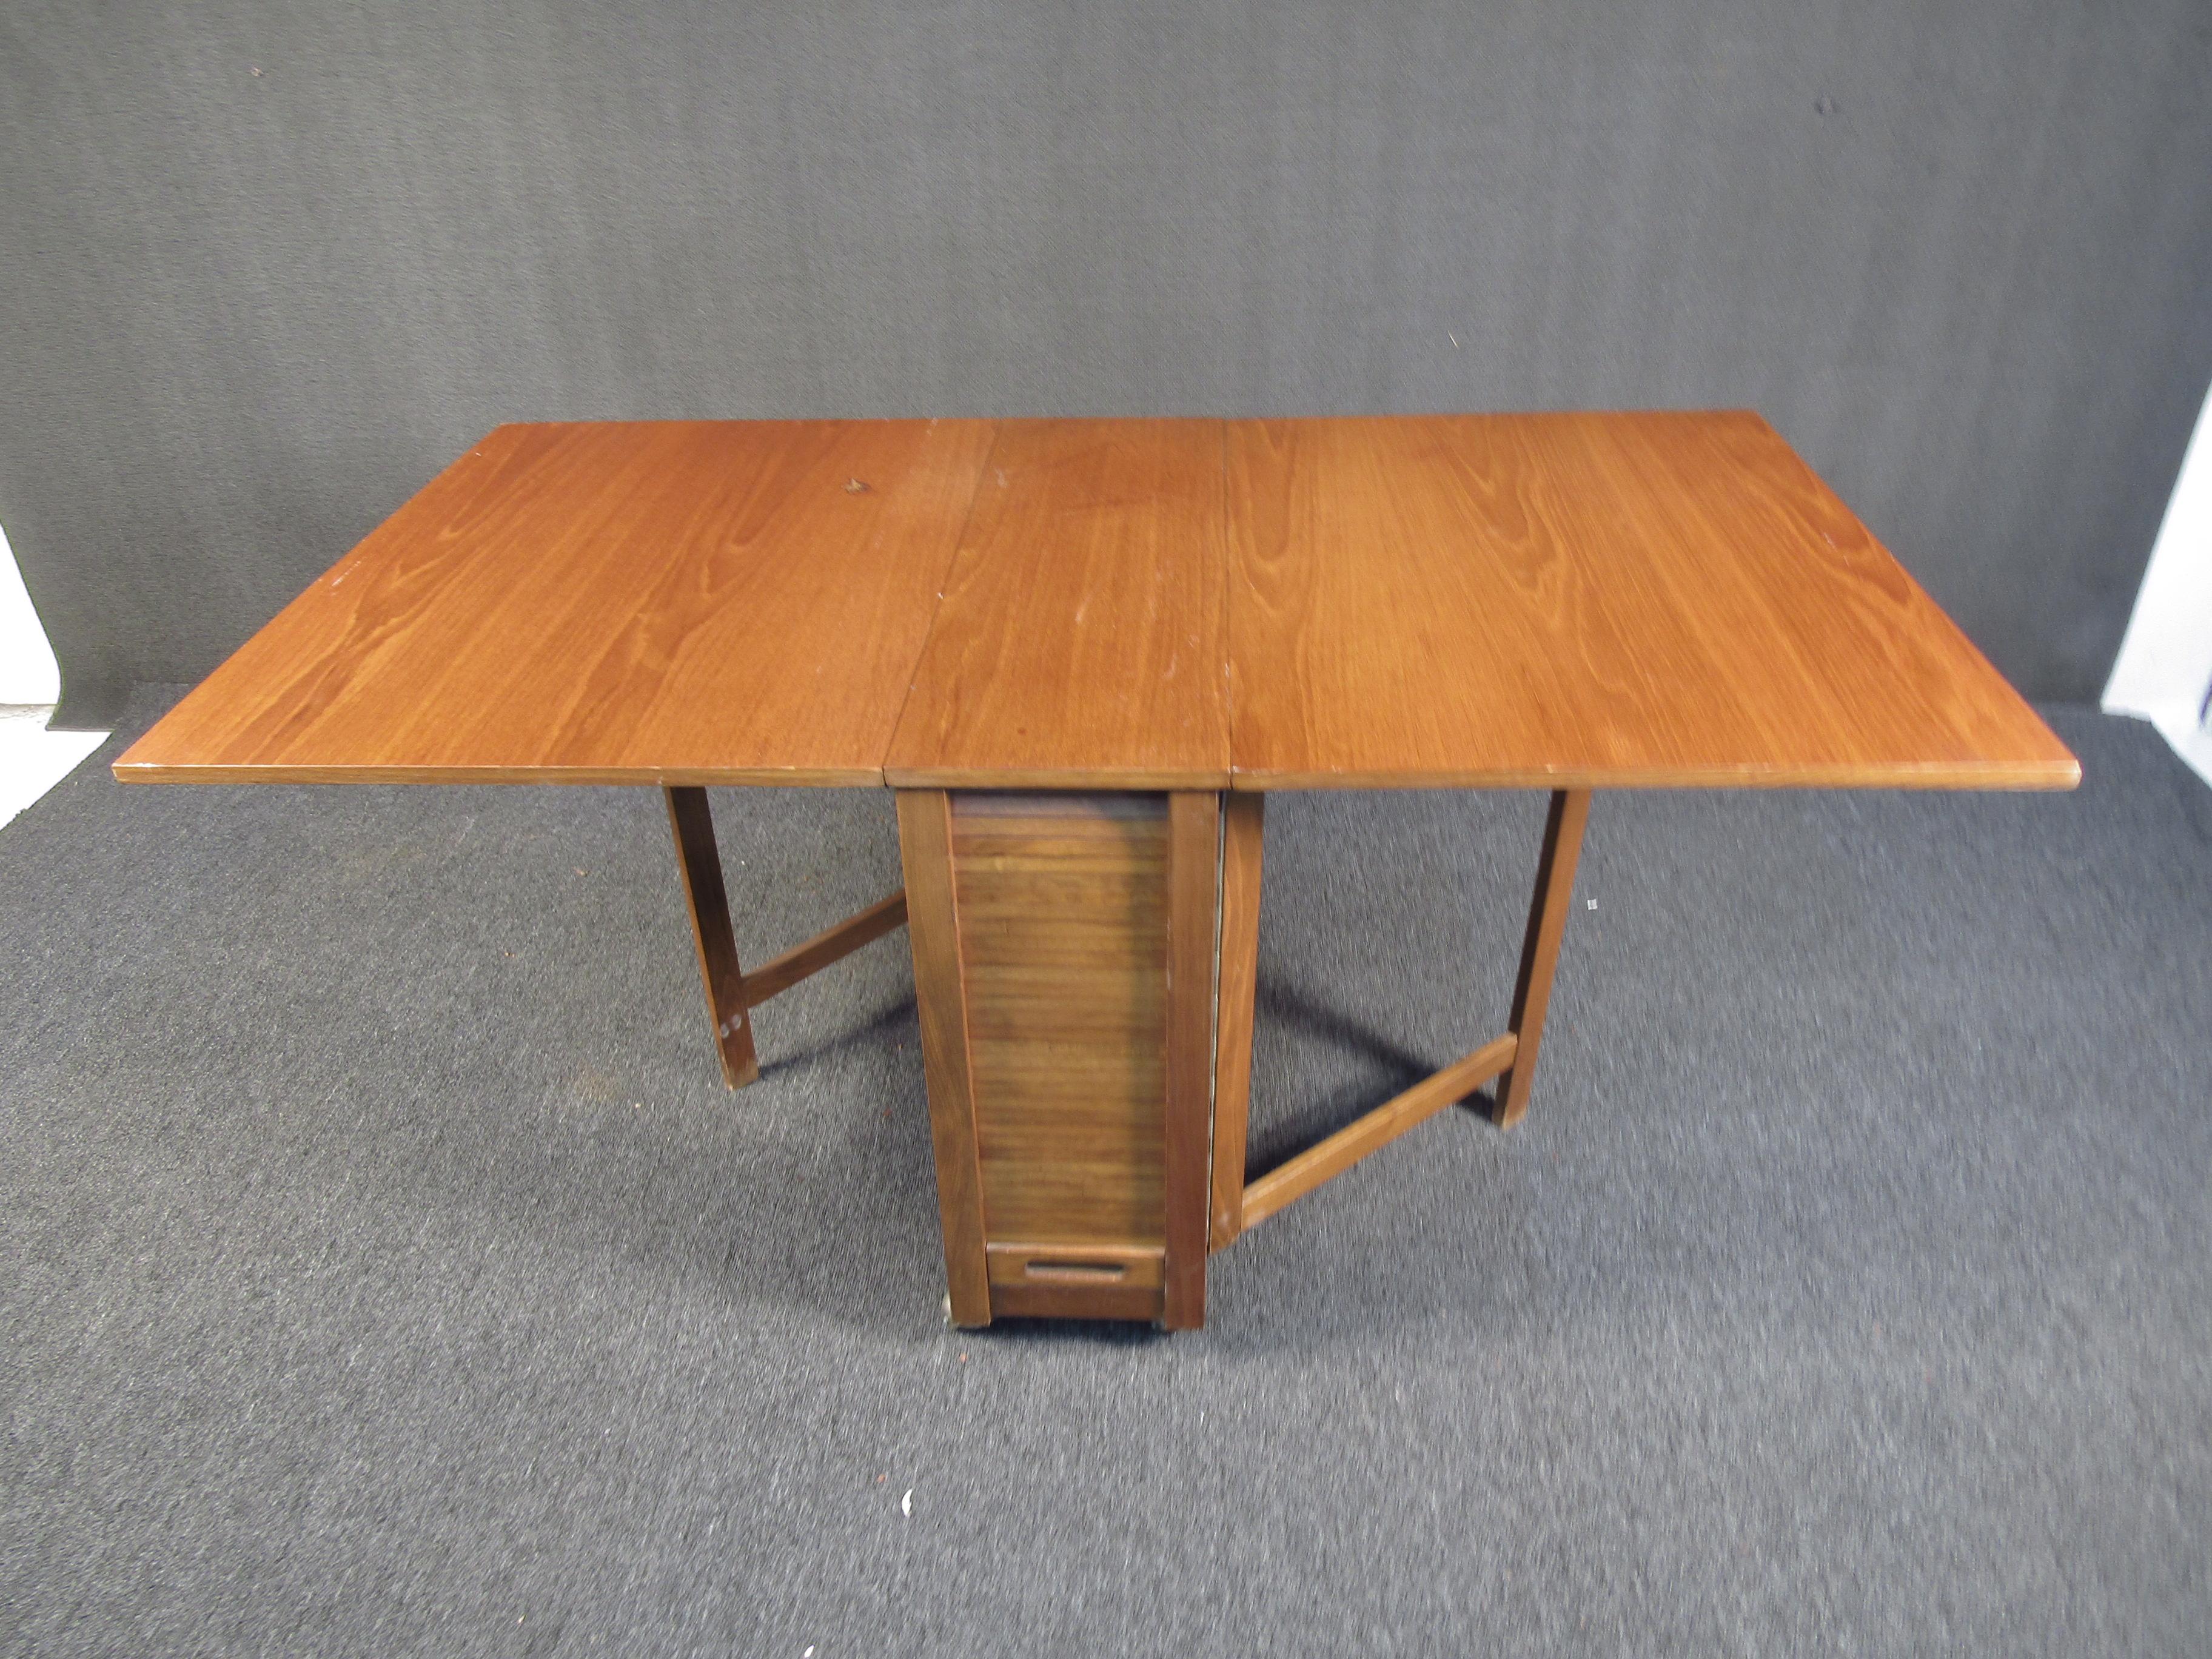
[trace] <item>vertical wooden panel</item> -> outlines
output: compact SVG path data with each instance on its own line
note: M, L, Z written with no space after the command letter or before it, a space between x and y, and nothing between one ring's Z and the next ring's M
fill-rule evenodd
M1510 1027L1517 1042L1512 1066L1499 1090L1499 1123L1510 1128L1525 1116L1553 979L1571 900L1579 847L1589 807L1589 790L1560 790L1552 793L1538 875L1514 997Z
M956 794L951 798L954 873L983 1207L994 1241L1163 1247L1162 1147L1168 935L1168 826L1165 799L1160 795Z
M1221 894L1221 938L1214 1102L1210 1245L1218 1250L1242 1232L1262 860L1264 794L1233 792L1224 798Z
M759 1074L744 984L737 952L709 806L702 787L668 787L663 791L693 930L696 953L717 1051L726 1085L734 1090L757 1080Z
M971 1088L959 933L954 900L950 800L941 790L898 791L897 806L908 908L951 1317L958 1326L989 1324L991 1308Z
M1164 1168L1165 1212L1165 1302L1163 1323L1170 1329L1197 1328L1204 1322L1214 1066L1214 1029L1218 939L1221 802L1215 792L1177 792L1170 797L1169 903Z

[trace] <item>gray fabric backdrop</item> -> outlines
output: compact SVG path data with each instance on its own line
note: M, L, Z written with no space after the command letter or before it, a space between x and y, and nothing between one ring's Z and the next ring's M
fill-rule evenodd
M1773 418L2022 687L2044 698L2091 696L2102 680L2212 363L2212 7L2194 0L2113 6L1980 0L1366 7L1325 0L1268 4L592 6L548 0L453 0L436 7L14 3L0 19L0 512L63 663L70 715L98 719L131 681L198 677L483 429L511 418L915 412L1223 412L1748 404Z

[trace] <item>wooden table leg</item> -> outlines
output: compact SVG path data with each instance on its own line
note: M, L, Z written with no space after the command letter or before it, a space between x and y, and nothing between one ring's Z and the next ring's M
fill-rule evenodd
M743 976L737 953L723 877L705 789L695 787L670 787L664 793L689 908L699 965L726 1085L733 1090L757 1081L759 1073Z
M1265 795L1232 791L1224 797L1221 892L1221 933L1209 1245L1218 1250L1233 1241L1243 1230L1243 1207L1261 894Z
M1551 988L1571 895L1579 848L1589 807L1589 790L1565 790L1552 793L1534 894L1524 941L1508 1030L1516 1038L1513 1060L1498 1089L1500 1127L1511 1127L1525 1116Z
M1237 852L1238 829L1233 816L1224 838L1219 1066L1215 1126L1212 1244L1217 1249L1498 1077L1500 1125L1510 1127L1525 1115L1590 798L1587 790L1554 792L1551 801L1508 1031L1410 1087L1310 1147L1283 1161L1224 1200L1223 1182L1243 1178L1249 1073L1250 985L1246 964L1255 957L1260 832L1257 811L1249 815L1248 850ZM1233 1030L1240 1053L1233 1056L1226 1049ZM1249 884L1249 915L1241 896Z
M925 1073L951 1322L963 1328L988 1325L992 1315L969 1050L960 938L956 913L949 793L938 790L901 790L896 797Z
M1204 1325L1209 1232L1209 1176L1214 1086L1222 818L1221 796L1215 792L1178 792L1169 797L1168 897L1164 1115L1162 1188L1164 1208L1164 1292L1162 1323L1167 1329L1195 1329Z

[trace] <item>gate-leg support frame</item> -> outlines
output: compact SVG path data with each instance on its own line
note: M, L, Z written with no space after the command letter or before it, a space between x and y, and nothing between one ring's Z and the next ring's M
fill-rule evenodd
M733 1091L756 1081L760 1073L749 1011L848 954L906 923L904 888L748 974L740 966L706 790L698 787L667 787L664 793L693 931L702 978L724 1079Z
M913 944L953 1322L976 1326L1001 1315L1152 1319L1171 1329L1204 1321L1206 1255L1495 1078L1501 1127L1525 1115L1590 801L1587 789L1552 794L1507 1031L1249 1182L1245 1173L1265 798L1236 791L1095 797L969 797L971 830L956 834L955 796L939 790L900 790L897 801L907 883L918 895ZM748 974L740 968L704 789L670 787L665 793L724 1077L733 1089L758 1078L750 1010L908 920L907 888ZM1127 1035L1158 1066L1157 1127L1137 1134L1121 1120L1092 1121L1083 1090L1021 1043L1046 1036L1109 1073L1124 1053L1110 1021L1152 1008ZM1061 1238L1048 1231L1060 1203L1095 1207L1108 1178L1133 1195L1128 1237ZM1000 1191L1030 1230L1000 1239L987 1231L981 1164L1044 1158L1030 1188ZM980 1094L970 1052L980 1042L991 1057L994 1093ZM1097 956L1136 949L1123 969Z
M1561 790L1551 796L1535 886L1507 1031L1247 1184L1244 1173L1250 1068L1251 1000L1256 950L1261 816L1257 796L1231 796L1231 832L1224 841L1222 1010L1217 1073L1211 1243L1216 1249L1408 1130L1499 1077L1498 1125L1510 1129L1525 1115L1589 802L1589 790ZM1238 816L1246 819L1239 841Z

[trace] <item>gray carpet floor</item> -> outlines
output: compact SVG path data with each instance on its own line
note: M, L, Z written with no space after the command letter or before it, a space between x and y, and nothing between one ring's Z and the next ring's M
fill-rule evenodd
M1531 1118L1509 1136L1469 1109L1443 1115L1215 1258L1208 1328L1184 1337L1098 1326L946 1329L909 963L899 933L761 1011L764 1082L735 1097L719 1087L659 798L642 789L123 788L94 762L0 836L0 1649L8 1654L740 1654L2206 1653L2212 1624L2212 798L2142 725L2056 710L2087 773L2074 796L1606 795L1595 803ZM1514 794L1286 797L1270 811L1255 1112L1261 1158L1293 1148L1501 1027L1534 859L1541 800ZM893 813L879 793L716 793L742 945L757 960L896 885Z

